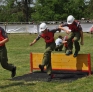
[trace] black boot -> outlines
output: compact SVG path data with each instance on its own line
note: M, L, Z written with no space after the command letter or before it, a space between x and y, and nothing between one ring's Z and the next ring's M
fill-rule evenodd
M67 56L72 54L72 51L68 51L67 49L66 54Z
M11 72L12 72L11 77L13 78L16 74L16 67L14 67Z
M39 65L39 67L41 70L41 72L44 72L44 66L43 65Z
M77 57L78 53L78 51L74 51L76 52L74 53L73 57Z

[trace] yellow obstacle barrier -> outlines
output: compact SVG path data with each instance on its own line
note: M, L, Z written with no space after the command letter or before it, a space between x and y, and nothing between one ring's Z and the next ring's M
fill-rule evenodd
M77 57L73 57L73 55L66 56L65 54L61 53L52 53L51 56L52 69L55 70L63 70L72 71L76 71L89 72L87 73L91 74L91 61L90 54L78 54L78 56ZM38 70L39 69L38 65L41 64L42 64L43 53L30 53L30 64L31 72L33 72L33 70Z

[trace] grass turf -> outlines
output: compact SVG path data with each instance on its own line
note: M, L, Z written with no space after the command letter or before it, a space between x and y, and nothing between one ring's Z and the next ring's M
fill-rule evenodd
M43 81L38 81L37 79L33 80L32 79L30 73L30 56L29 58L30 52L44 52L45 46L44 40L42 39L41 39L35 44L31 47L30 48L29 43L33 41L37 36L37 34L10 34L8 35L10 40L9 41L6 45L7 47L9 63L12 63L17 66L17 73L16 77L20 79L15 81L13 80L12 80L10 76L12 74L6 70L4 70L1 66L0 69L0 92L9 92L7 91L14 92L47 92L93 92L93 75L88 76L84 76L78 77L78 75L70 76L70 78L67 74L67 78L63 76L62 78L61 76L61 82L58 78L59 81L54 81L47 83L49 82ZM84 44L85 45L81 46L81 51L78 53L90 53L91 55L91 67L93 71L93 42L92 44L93 37L90 37L90 34L86 33L84 33ZM55 36L56 39L59 34L63 35L67 35L64 33L56 33ZM76 78L75 80L71 80L72 78ZM45 80L46 76L43 75L44 77L43 77ZM42 75L39 75L40 79L41 77ZM61 52L59 53L63 53L65 52ZM25 78L23 77L24 75L25 77ZM28 80L29 79L31 80Z

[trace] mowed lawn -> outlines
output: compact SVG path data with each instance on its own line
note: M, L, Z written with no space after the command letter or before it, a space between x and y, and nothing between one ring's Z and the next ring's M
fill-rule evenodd
M16 81L10 80L11 78L11 72L8 71L4 69L0 66L0 92L93 92L93 75L88 76L80 78L79 78L76 80L68 82L68 81L63 82L57 81L49 82L33 80L35 81L25 81L24 79L22 80ZM8 62L13 64L17 66L17 72L16 77L18 76L22 76L22 75L30 73L30 52L41 52L43 53L45 48L45 44L43 39L41 38L37 43L32 46L29 46L29 43L33 41L37 36L39 34L8 34L9 38L9 41L6 45L8 53ZM91 38L89 33L84 33L84 44L85 45L81 46L81 51L79 53L87 54L90 53L91 55L91 67L93 71L93 38L92 36ZM64 33L56 33L55 36L55 38L57 38L59 34L63 36L68 35ZM64 51L63 51L59 53L64 53ZM54 52L56 53L55 50ZM73 50L74 52L74 49Z

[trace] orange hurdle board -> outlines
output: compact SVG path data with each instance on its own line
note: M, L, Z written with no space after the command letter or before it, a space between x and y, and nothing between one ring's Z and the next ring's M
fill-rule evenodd
M55 70L63 70L72 71L76 71L89 72L87 73L91 74L91 61L90 54L78 54L78 56L77 57L73 57L73 55L66 56L65 54L61 53L52 53L51 55L51 59L52 69ZM39 69L38 65L41 64L42 64L43 53L30 53L30 68L32 73L34 69L35 70L38 70Z

